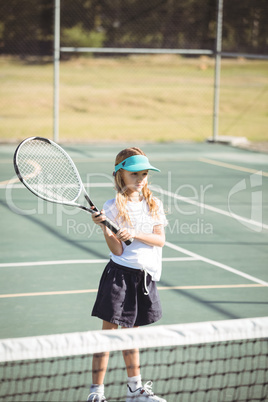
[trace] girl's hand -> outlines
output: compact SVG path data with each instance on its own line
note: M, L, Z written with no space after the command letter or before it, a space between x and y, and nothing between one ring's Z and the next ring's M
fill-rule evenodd
M123 242L128 241L126 240L130 240L130 239L135 237L133 231L134 233L133 229L132 231L128 229L124 228L123 228L119 230L116 235L117 239L118 239Z
M92 217L93 222L98 225L101 225L102 222L106 220L106 218L104 210L103 209L99 212L96 212L91 215Z
M106 220L105 212L103 209L99 212L95 212L91 215L94 223L100 226L103 232L106 241L109 248L113 254L120 256L123 252L123 247L121 242L117 237L109 228L102 224L102 222ZM127 239L129 238L128 236Z

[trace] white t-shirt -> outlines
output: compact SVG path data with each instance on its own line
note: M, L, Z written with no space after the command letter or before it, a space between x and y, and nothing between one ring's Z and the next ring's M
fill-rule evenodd
M110 255L113 261L121 265L136 269L145 269L152 277L153 281L159 281L160 279L162 268L162 248L160 247L147 245L135 239L131 245L127 246L123 242L123 252L121 256L114 255L111 251ZM167 222L163 208L162 202L158 199L154 198L158 205L158 215L156 218L151 216L147 202L144 199L140 202L127 202L127 209L132 225L136 232L141 232L147 234L153 233L153 227L156 225L161 225L166 226ZM117 217L118 213L118 208L117 210L115 199L113 199L106 202L103 207L106 216L117 224L122 227ZM132 228L129 224L125 222L122 226Z

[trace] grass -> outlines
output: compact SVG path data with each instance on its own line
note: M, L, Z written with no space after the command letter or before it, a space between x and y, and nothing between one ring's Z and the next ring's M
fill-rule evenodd
M176 56L162 55L164 56L132 56L121 58L97 58L81 57L62 62L60 69L60 140L99 141L165 141L188 140L201 141L212 135L214 61L208 58L184 58ZM42 64L26 63L13 58L0 57L0 97L1 109L0 141L12 140L17 141L29 136L38 135L53 138L53 63ZM268 141L268 61L223 60L221 73L219 135L244 136L253 141Z

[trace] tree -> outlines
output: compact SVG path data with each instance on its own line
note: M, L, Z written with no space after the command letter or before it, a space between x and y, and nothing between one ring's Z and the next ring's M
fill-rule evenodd
M61 0L61 36L65 45L79 43L89 46L128 47L214 49L217 17L216 13L218 0L72 0ZM53 54L53 48L54 0L0 0L0 49L1 53L18 54ZM268 54L268 29L267 18L268 4L267 0L224 0L223 39L223 50L230 51Z

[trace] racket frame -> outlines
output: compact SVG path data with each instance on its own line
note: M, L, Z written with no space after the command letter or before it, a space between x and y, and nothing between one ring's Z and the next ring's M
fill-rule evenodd
M53 141L49 139L42 137L36 136L27 138L20 143L16 149L14 154L13 161L15 171L19 179L29 191L30 191L36 196L46 201L54 203L68 206L77 207L83 210L92 214L98 212L100 213L99 209L95 205L90 198L81 179L80 175L76 166L71 158L68 154L63 148ZM67 158L73 169L80 186L78 194L73 201L61 201L42 196L30 186L21 174L18 165L18 158L19 152L22 146L26 143L34 140L43 141L47 143L56 147ZM101 222L115 234L120 230L120 227L115 223L106 217L106 221ZM85 206L74 201L80 197L83 192L84 197L91 207L90 209ZM126 245L130 245L134 239L130 239L125 242Z

